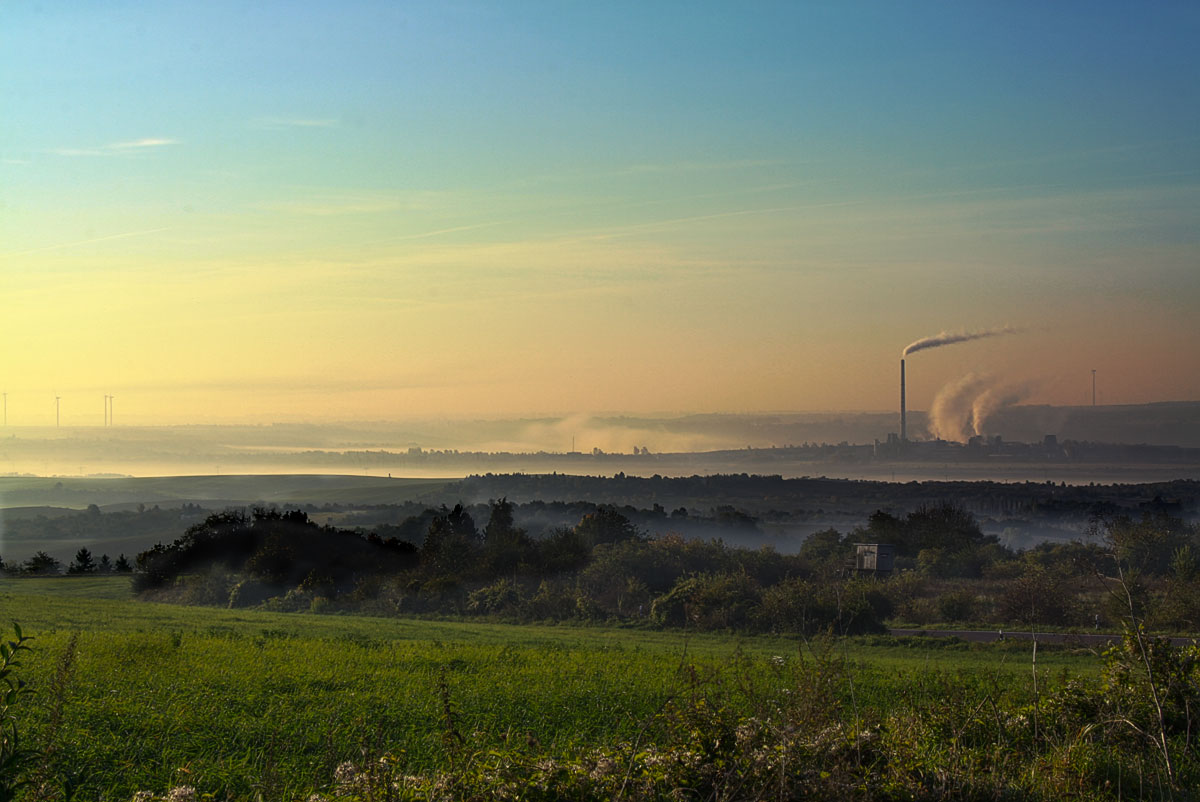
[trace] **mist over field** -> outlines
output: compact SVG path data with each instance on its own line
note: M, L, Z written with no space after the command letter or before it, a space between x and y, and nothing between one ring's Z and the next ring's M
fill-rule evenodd
M888 478L940 477L946 472L939 464L926 472L898 469L893 460L875 460L871 447L897 430L897 415L890 412L751 415L623 416L610 415L332 424L282 424L255 426L63 427L11 427L0 436L0 473L15 475L205 475L263 473L342 473L377 476L445 477L490 472L543 472L689 475L694 473L741 472ZM1186 448L1200 448L1200 403L1103 407L1015 406L999 409L982 422L982 434L1015 443L1040 443L1049 434L1059 441ZM909 431L916 442L928 442L940 433L923 412L909 411ZM1002 477L976 469L964 478Z

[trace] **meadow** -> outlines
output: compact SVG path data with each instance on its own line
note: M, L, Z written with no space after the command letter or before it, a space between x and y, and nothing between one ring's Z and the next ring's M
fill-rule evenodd
M1014 710L1028 704L1034 691L1028 643L979 646L875 637L804 643L795 639L596 626L524 625L233 610L156 604L132 600L127 576L0 580L0 618L19 621L34 647L22 669L35 694L22 700L17 722L29 741L45 749L40 768L48 798L129 799L138 791L190 786L219 799L304 799L315 790L333 793L338 766L386 757L399 772L436 774L460 767L466 746L473 755L523 754L564 758L619 744L652 743L673 726L663 711L702 709L763 720L789 704L820 702L828 714L873 720L888 712L967 706L984 699ZM1102 661L1092 652L1043 649L1037 661L1042 691L1097 676Z

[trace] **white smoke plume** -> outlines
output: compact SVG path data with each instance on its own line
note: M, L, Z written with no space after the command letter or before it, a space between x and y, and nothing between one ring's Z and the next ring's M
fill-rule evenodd
M923 350L964 342L1008 334L1019 333L1017 329L1007 326L999 328L970 332L964 332L952 333L944 331L936 335L919 339L905 347L902 352L902 357Z
M928 427L931 435L938 439L965 443L974 432L973 409L975 400L988 390L992 380L989 376L971 373L944 386L936 395L930 409Z
M928 427L931 435L939 439L966 443L972 435L984 435L987 420L1001 409L1018 403L1029 396L1033 388L1033 382L1013 384L1004 384L991 375L971 373L943 387L938 393L931 406Z
M1020 384L990 387L975 399L972 406L972 423L975 435L985 435L984 426L986 421L1003 408L1017 404L1031 395L1034 388L1034 382L1025 382Z
M618 423L620 419L604 418L581 413L570 416L528 423L506 437L489 439L472 447L480 450L525 453L542 451L564 452L571 448L590 453L595 447L607 453L630 453L634 447L647 448L656 453L671 452L705 451L736 447L728 437L697 431L693 432Z

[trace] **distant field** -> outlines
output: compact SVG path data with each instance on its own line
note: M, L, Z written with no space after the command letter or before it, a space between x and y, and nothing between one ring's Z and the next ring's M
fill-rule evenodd
M737 702L746 688L788 684L788 672L821 651L788 638L709 635L599 627L539 626L236 611L139 603L128 598L127 578L0 579L0 616L19 621L36 640L27 675L38 690L21 723L43 739L53 701L47 687L71 633L79 632L78 654L64 700L64 722L56 758L62 770L78 772L78 799L127 799L138 789L162 790L185 780L204 791L246 799L269 784L272 798L289 798L328 783L334 767L342 761L390 751L415 770L445 766L439 683L443 680L462 729L481 748L517 737L535 739L542 749L557 753L632 738L669 697L709 692ZM970 648L875 639L839 643L828 656L848 661L853 704L867 706L944 699L948 687L987 686L1019 699L1029 693L1029 655L1025 649ZM1047 679L1095 672L1098 660L1085 653L1044 651L1038 661Z
M371 477L347 475L223 475L97 478L93 477L0 477L0 508L51 507L82 509L91 504L110 509L120 509L142 503L147 505L207 502L203 506L242 505L264 502L282 504L294 503L390 504L423 499L436 493L452 480Z

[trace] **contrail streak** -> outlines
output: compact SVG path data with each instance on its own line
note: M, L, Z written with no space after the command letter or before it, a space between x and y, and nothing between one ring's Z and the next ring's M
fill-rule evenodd
M169 226L152 229L129 232L63 243L35 248L23 251L0 254L0 258L9 258L65 248L112 240L144 235L168 230Z
M902 352L902 357L923 350L963 342L1003 335L1016 333L1019 331L1011 327L1000 328L971 332L952 333L944 332L917 340L904 348Z

